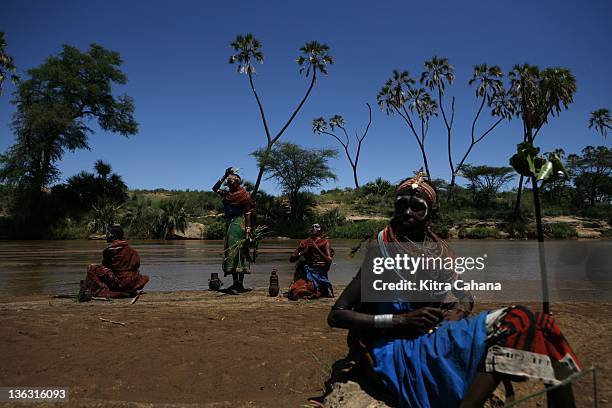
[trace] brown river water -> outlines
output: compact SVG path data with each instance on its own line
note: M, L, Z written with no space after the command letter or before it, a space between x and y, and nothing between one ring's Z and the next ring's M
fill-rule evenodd
M106 244L102 241L0 241L0 294L10 295L59 294L73 294L77 292L79 280L84 279L87 264L101 262L101 252ZM210 272L220 272L222 241L151 241L129 241L141 256L141 272L152 277L146 291L207 290ZM597 300L612 301L612 241L568 241L550 241L546 243L546 258L551 286L580 291ZM537 280L539 268L537 243L532 241L474 240L451 241L452 248L461 256L487 256L487 273L497 276L502 275L515 281L529 281L532 286L539 287ZM258 288L267 286L271 268L278 268L282 287L288 287L295 267L288 260L290 253L298 244L298 240L266 240L261 245L257 262L252 265L252 273L244 279L247 286ZM332 240L336 255L330 273L330 278L333 284L340 287L346 285L358 270L363 259L363 251L353 258L348 257L349 249L357 242L353 240ZM224 279L226 287L231 284L231 276Z

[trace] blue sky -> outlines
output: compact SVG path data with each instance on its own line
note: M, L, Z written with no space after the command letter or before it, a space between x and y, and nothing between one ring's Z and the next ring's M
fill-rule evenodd
M96 159L106 159L132 188L208 189L229 165L241 167L244 179L256 179L256 163L249 153L263 145L265 139L257 108L246 78L227 62L232 51L229 44L237 34L251 32L262 41L265 63L257 68L256 81L273 130L279 130L307 89L308 79L299 75L296 62L299 47L313 38L329 45L336 62L318 82L310 99L281 140L295 142L308 147L336 147L332 138L312 135L311 120L318 116L344 115L350 129L363 129L367 121L366 101L373 106L373 123L363 148L359 172L362 183L380 176L393 182L411 174L422 163L413 137L397 117L388 117L376 107L375 95L395 68L406 69L417 78L425 61L434 55L447 56L456 69L457 81L448 94L456 96L457 118L454 147L456 159L465 150L477 102L467 82L476 63L498 64L507 72L514 64L527 62L541 66L568 66L576 76L578 87L574 104L542 130L538 143L544 151L560 147L569 152L577 152L587 145L611 144L586 126L590 110L612 106L612 82L609 77L612 55L610 50L612 3L605 1L456 1L422 2L321 1L213 2L183 1L8 1L3 1L0 30L6 32L8 49L20 71L39 65L47 56L59 52L62 43L85 49L92 41L121 53L129 82L115 90L134 97L140 133L130 138L98 131L90 138L91 149L66 154L59 166L64 178L91 167ZM504 165L522 136L519 121L504 123L477 147L468 162L477 164ZM449 178L444 130L439 119L433 122L427 147L433 176ZM14 138L8 126L15 107L9 102L13 87L8 83L0 100L0 152L12 144ZM322 187L352 186L352 172L343 155L331 163L339 179ZM264 182L264 190L277 192L274 183ZM480 126L485 127L490 118L486 115Z

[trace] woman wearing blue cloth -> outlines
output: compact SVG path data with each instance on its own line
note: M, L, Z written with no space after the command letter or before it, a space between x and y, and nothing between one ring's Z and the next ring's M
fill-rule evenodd
M472 306L448 309L440 302L420 303L404 301L369 303L361 301L361 278L359 272L339 297L327 319L330 326L348 329L349 356L345 360L345 371L359 372L361 378L369 378L388 404L401 407L482 407L502 379L506 382L537 378L547 384L557 384L569 375L580 370L580 363L550 315L535 313L521 306L514 306L470 316ZM452 255L446 243L430 231L431 217L437 202L436 192L420 172L414 177L402 182L396 192L394 219L377 235L377 243L383 256L392 257L388 252L389 246L412 256L446 257ZM553 407L575 407L570 385L554 389L549 396Z
M296 300L301 298L314 299L321 297L333 297L333 288L328 276L329 271L334 253L329 240L324 236L322 228L320 224L316 223L312 225L310 235L308 238L301 241L298 247L292 254L290 258L290 262L295 262L303 258L303 262L298 263L295 279L289 289L288 296L290 300Z

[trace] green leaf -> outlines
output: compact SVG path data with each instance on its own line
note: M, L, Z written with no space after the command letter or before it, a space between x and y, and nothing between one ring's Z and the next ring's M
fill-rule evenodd
M546 161L540 168L538 173L537 176L537 181L546 180L553 174L553 163L550 161Z
M532 175L538 174L537 173L533 157L529 155L526 155L526 159L528 164L529 169L529 173L530 177Z
M567 179L569 178L569 175L562 162L560 158L557 154L553 153L549 153L549 159L553 166L553 176L555 177Z
M521 175L526 176L530 176L531 174L529 171L529 165L524 154L516 153L510 158L509 164L513 167L515 171Z

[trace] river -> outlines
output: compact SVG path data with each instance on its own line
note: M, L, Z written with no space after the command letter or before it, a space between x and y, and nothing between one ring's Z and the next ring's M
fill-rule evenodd
M79 280L84 279L87 264L101 262L101 252L106 244L102 241L0 241L0 294L10 295L73 294L77 292ZM220 272L222 241L151 241L130 241L131 245L138 250L141 256L141 272L152 277L146 291L207 290L210 272ZM566 240L546 242L546 262L552 289L558 288L582 291L599 300L612 300L612 241L586 241ZM501 276L514 281L528 281L534 288L539 288L538 244L532 241L476 240L458 240L450 243L459 256L481 256L486 253L488 276ZM266 287L271 269L278 268L282 286L287 287L293 275L294 265L288 262L289 253L297 246L297 240L267 240L262 243L257 261L253 266L251 275L246 277L247 287ZM333 244L336 254L330 274L331 281L338 286L345 286L358 270L363 258L363 251L353 258L348 257L350 248L357 241L349 240L334 240ZM229 276L225 281L226 286L232 283Z

